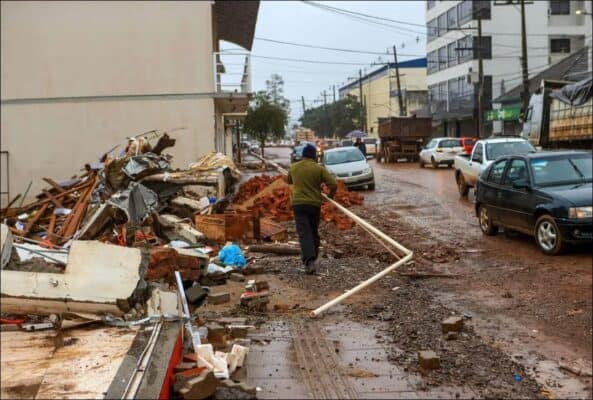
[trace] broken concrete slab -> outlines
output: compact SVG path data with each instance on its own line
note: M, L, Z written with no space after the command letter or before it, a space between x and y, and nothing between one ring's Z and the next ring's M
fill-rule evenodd
M446 318L441 324L443 333L452 332L458 332L462 330L464 324L463 317L459 316L453 316Z
M161 290L160 288L154 288L151 293L151 296L147 302L147 315L169 314L178 315L180 309L179 300L178 296L176 292L168 291Z
M215 395L215 399L225 400L238 399L243 400L247 400L256 399L257 389L254 387L243 382L235 382L232 380L228 379L222 381L220 386L217 387Z
M71 245L68 262L63 273L59 274L53 273L12 271L1 270L1 312L21 314L48 314L64 312L110 313L120 317L127 311L124 305L137 303L129 299L137 296L145 284L143 279L147 264L138 248L130 248L93 241L74 241Z
M196 284L191 287L185 291L185 293L188 303L193 304L198 304L208 296L208 292L200 285Z
M201 243L205 238L203 233L193 228L190 224L186 222L182 219L174 215L170 214L160 214L160 220L164 221L166 225L171 228L165 229L171 231L170 234L167 232L163 232L168 236L170 240L179 239L184 240L190 243L194 244Z
M245 280L245 276L242 274L234 272L229 274L228 278L230 281L239 282L244 282Z
M0 224L0 268L3 269L10 260L12 252L12 244L13 240L12 235L7 225L3 224Z
M240 302L240 306L251 310L263 312L267 310L267 305L270 300L268 291L263 291L261 292L246 292L241 295Z
M171 204L181 207L185 207L190 209L195 212L199 212L210 205L209 201L207 197L203 197L199 200L191 199L183 196L179 196L171 200Z
M592 370L592 363L587 361L583 359L577 359L579 360L565 361L563 360L559 361L559 368L571 372L579 376L591 377L593 375Z
M194 363L192 368L183 370L184 371L179 371L175 372L173 390L178 393L189 381L203 373L207 369L204 367L195 367Z

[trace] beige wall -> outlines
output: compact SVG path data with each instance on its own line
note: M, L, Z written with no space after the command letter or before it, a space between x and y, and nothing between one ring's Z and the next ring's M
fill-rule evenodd
M213 84L211 10L210 1L198 2L1 2L1 95L2 99L145 94L213 92Z
M65 179L76 173L85 163L96 161L101 154L126 138L153 129L188 128L172 133L178 143L170 151L174 156L174 166L183 167L205 153L214 149L215 113L212 93L214 89L212 61L213 42L211 6L209 1L195 2L1 2L1 149L10 153L9 172L11 198L25 190L29 181L34 182L28 198L38 193L42 186L42 176ZM1 196L1 204L6 205L6 196Z
M366 117L369 136L378 137L378 118L399 115L399 106L397 97L390 98L389 94L390 88L389 77L387 73L379 77L368 80L363 80L362 90L363 96L366 100ZM402 90L411 91L427 91L426 78L426 68L400 68L400 85ZM418 108L417 102L407 102L407 108L408 114ZM351 88L348 94L358 97L359 93L358 86ZM396 87L395 78L393 78L393 82L394 90ZM392 76L395 76L395 71L391 70Z

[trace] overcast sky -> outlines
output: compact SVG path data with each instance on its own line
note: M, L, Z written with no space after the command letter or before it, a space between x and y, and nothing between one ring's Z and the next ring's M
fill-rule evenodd
M293 46L262 41L256 38L260 38L330 47L377 52L385 52L395 44L398 48L398 59L402 61L425 56L425 28L410 26L404 26L386 21L374 20L388 27L358 20L297 1L261 1L257 23L252 55L323 61L358 63L363 65L340 65L320 64L252 58L253 90L265 89L265 81L273 73L279 73L285 80L285 96L291 100L291 124L302 115L300 96L305 97L307 107L322 104L312 102L323 97L319 94L325 89L328 94L328 102L332 100L331 86L336 84L336 98L339 85L347 82L348 77L358 76L358 68L366 68L367 72L378 67L370 67L371 63L376 62L380 55L349 53ZM318 3L334 7L376 16L425 25L425 1L330 1ZM382 55L382 61L393 61L393 55Z

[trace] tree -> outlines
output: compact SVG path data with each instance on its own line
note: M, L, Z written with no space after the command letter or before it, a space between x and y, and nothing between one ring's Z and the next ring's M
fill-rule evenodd
M315 108L307 109L300 119L302 126L309 128L317 132L319 136L330 136L343 137L349 132L358 128L359 124L360 104L355 96L348 96L328 105L323 105Z
M272 103L281 106L288 114L290 110L290 104L289 100L284 97L284 82L282 76L275 73L271 75L269 80L266 80L266 91Z
M258 92L252 102L247 111L247 115L245 119L243 128L245 133L259 143L262 157L264 153L265 142L274 139L282 139L285 134L288 117L287 111L279 105L273 102L269 95L265 92Z

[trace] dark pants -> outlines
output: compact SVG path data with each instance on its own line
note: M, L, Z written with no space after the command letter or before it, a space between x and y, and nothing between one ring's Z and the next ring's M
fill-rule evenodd
M301 249L301 258L304 264L306 265L317 258L320 244L320 239L318 231L320 220L320 207L309 205L294 205L293 207L295 222Z

